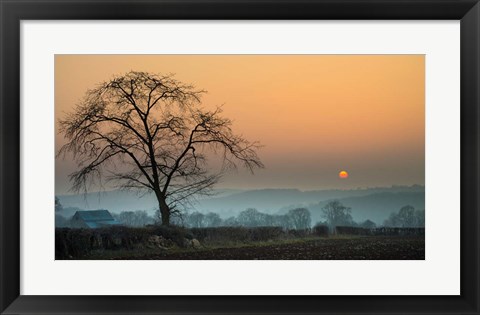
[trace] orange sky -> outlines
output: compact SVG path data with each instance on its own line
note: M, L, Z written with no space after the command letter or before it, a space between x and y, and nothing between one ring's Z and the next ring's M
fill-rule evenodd
M259 153L266 167L253 176L244 171L225 176L219 187L243 188L297 188L301 189L346 188L399 185L424 184L425 116L425 59L423 55L55 55L55 95L56 121L72 109L88 88L130 70L160 73L175 73L176 79L208 91L202 100L206 107L224 104L224 115L234 120L233 129L250 140L258 140L265 146ZM57 160L56 169L56 194L64 193L69 189L67 175L75 169L71 161ZM343 169L349 172L349 179L338 179L338 172ZM56 135L57 150L64 141L62 135Z

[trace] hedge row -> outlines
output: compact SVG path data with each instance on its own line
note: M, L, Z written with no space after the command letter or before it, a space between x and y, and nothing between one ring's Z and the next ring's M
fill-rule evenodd
M124 227L114 227L94 229L83 229L57 228L55 232L55 253L56 259L68 259L81 257L93 250L104 249L133 249L135 245L148 243L149 236L158 235L170 240L180 247L185 246L185 239L193 239L192 235L187 229L174 227L151 226L142 228Z
M425 228L412 228L408 227L403 228L397 227L387 227L373 228L371 229L367 228L344 226L337 226L335 229L336 234L341 235L373 235L396 236L418 236L425 235Z

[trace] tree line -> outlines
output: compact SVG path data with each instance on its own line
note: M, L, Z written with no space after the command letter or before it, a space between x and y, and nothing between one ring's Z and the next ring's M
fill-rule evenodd
M270 214L262 212L254 208L248 208L237 215L223 219L219 214L214 212L202 213L197 211L174 216L170 219L173 225L191 228L198 228L232 226L255 227L267 226L274 227L281 227L285 229L307 229L312 227L311 212L305 208L298 208L292 209L283 214ZM339 200L334 200L327 203L322 209L321 217L325 220L315 223L315 226L327 226L332 230L337 226L347 226L367 228L371 229L377 227L376 223L370 220L359 222L354 221L351 212L351 208L344 205ZM382 224L386 227L425 227L425 210L417 210L412 206L408 205L403 207L397 212L392 213ZM112 213L112 216L119 222L126 226L139 227L148 225L161 224L161 214L158 210L153 216L149 215L146 210L137 210L135 211L123 211L119 213ZM69 227L68 220L60 215L56 215L56 227ZM56 197L55 202L55 208L56 212L60 211L64 209Z
M309 210L305 208L298 208L289 210L286 214L269 214L261 212L254 208L250 208L241 212L236 216L232 216L224 220L217 214L212 212L205 214L195 212L175 219L173 224L181 225L192 228L230 226L258 227L263 226L275 226L282 227L286 229L306 229L311 227L311 215Z
M202 213L197 211L178 216L172 217L172 224L192 228L218 227L227 226L238 226L249 227L272 226L281 227L285 229L307 229L312 227L311 212L305 208L298 208L292 209L283 214L270 214L262 212L254 208L248 208L237 215L223 219L219 214L214 212ZM369 229L378 227L376 223L368 219L361 222L356 222L351 215L351 208L345 206L337 199L326 204L322 209L322 217L324 221L316 222L315 226L326 225L332 230L337 226L347 226L367 228ZM391 214L388 219L384 221L382 226L391 227L425 227L425 210L417 210L412 206L408 205L403 207L397 212ZM159 223L160 215L158 211L154 217L148 215L146 211L126 211L114 216L118 221L126 225L133 226L141 226Z

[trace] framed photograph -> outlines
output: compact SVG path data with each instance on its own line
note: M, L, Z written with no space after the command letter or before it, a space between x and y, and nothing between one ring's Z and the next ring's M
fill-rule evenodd
M0 1L1 17L1 203L0 310L2 314L87 313L183 314L188 313L316 313L413 313L479 314L479 244L478 171L480 6L477 1L430 0L426 1L210 1Z

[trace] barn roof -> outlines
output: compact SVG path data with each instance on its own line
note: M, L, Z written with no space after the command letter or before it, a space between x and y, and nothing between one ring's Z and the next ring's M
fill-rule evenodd
M86 221L95 221L114 220L114 219L108 210L86 210L84 211L77 211L76 214L81 218Z
M120 223L114 219L108 210L87 210L85 211L77 211L75 215L80 219L85 222L86 225L91 228L96 228L114 225L120 225Z

